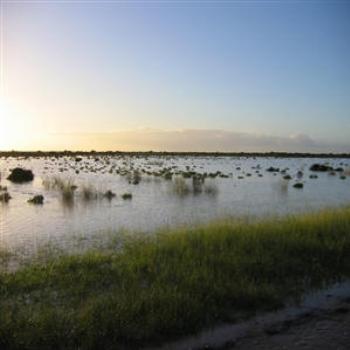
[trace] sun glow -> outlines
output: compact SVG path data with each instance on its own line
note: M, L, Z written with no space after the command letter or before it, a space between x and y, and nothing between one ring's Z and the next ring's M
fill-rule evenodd
M21 120L21 115L6 101L2 97L0 100L0 150L7 150L18 149L25 144L26 135L28 135L29 131L26 126L22 124L23 118Z

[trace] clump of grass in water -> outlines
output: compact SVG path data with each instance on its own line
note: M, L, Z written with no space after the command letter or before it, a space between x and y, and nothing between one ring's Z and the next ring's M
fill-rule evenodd
M192 178L192 190L194 194L199 194L203 192L203 187L205 180L202 176L198 175L194 175Z
M0 203L8 203L12 198L10 194L6 191L7 192L0 193Z
M172 180L173 176L173 173L169 172L165 172L164 175L164 179L167 180Z
M107 190L103 195L103 197L109 199L107 200L111 200L116 197L116 194L110 190Z
M63 202L69 204L73 202L74 200L74 193L77 188L77 187L72 180L68 179L66 180L59 177L55 177L53 178L48 178L43 180L43 185L45 189L50 190L57 190L61 193Z
M350 277L350 208L301 216L250 223L235 221L217 221L211 224L148 235L127 241L122 250L92 251L80 255L62 256L48 263L30 265L14 273L0 274L0 343L5 349L26 348L51 348L53 343L58 347L67 349L82 348L86 349L111 348L117 344L129 347L143 345L152 340L159 340L159 335L172 337L186 334L220 322L232 320L243 311L252 312L279 307L290 298L298 298L307 290L321 287L337 279Z
M65 203L72 203L74 200L74 191L75 191L72 186L68 185L61 188L61 190L62 198Z
M189 194L190 193L190 189L186 181L183 177L180 177L176 176L173 182L173 192L177 195L181 196L185 196Z
M11 195L9 194L7 190L7 186L1 186L0 184L0 203L8 203L10 199L12 199ZM0 181L1 179L1 173L0 175Z
M125 193L122 195L122 199L125 200L131 200L132 198L132 193Z
M129 183L131 184L138 185L140 182L142 178L142 177L141 173L137 170L135 170L130 173L127 173L126 177Z
M88 201L97 199L98 198L98 194L94 187L90 185L84 185L82 188L82 197L84 201Z
M186 196L190 194L197 195L204 193L210 195L216 195L218 192L217 186L212 182L208 183L210 184L205 183L205 177L199 174L197 174L192 176L192 182L190 186L182 176L180 178L179 176L174 179L172 189L175 194L181 197Z

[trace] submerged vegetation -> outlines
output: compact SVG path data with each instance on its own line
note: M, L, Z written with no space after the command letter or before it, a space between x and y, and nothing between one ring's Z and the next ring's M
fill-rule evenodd
M0 202L3 203L8 203L9 201L12 197L10 195L7 191L3 192L0 192Z
M217 195L218 189L214 182L206 183L205 177L196 175L198 176L192 176L192 182L187 182L184 178L179 176L175 177L172 183L172 193L181 197L186 196L190 194L194 195L198 195L202 193L213 195Z
M75 192L79 189L77 185L70 179L63 179L57 176L52 178L47 178L43 180L43 185L46 190L55 190L60 192L64 203L70 203L74 201L75 197ZM95 187L89 184L82 185L79 193L81 198L84 202L88 202L92 200L107 198L109 201L116 197L116 194L110 190L103 192L98 192Z
M82 196L84 201L88 201L93 200L98 198L98 193L94 187L90 185L84 185L82 188Z
M186 334L218 323L235 321L244 313L280 307L288 300L297 299L306 291L315 288L320 288L338 279L350 277L350 208L314 214L248 223L243 221L222 221L196 227L189 227L153 235L147 235L125 241L122 248L117 244L115 250L86 252L79 255L60 256L42 264L35 263L11 273L1 272L0 277L0 349L33 349L54 347L67 349L126 348L137 347L151 341L158 341Z
M56 176L52 178L47 178L43 180L43 185L45 189L50 190L55 190L59 191L62 197L63 202L65 203L69 203L73 202L74 198L74 193L77 188L77 187L73 182L72 180L68 179L63 179L59 177Z
M12 198L8 192L7 186L1 186L0 184L0 203L8 203L11 198ZM0 175L0 180L1 178L1 173Z

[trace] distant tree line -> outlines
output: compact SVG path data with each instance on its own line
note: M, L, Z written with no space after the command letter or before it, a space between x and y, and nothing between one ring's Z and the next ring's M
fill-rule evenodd
M11 151L0 151L0 157L46 157L81 156L119 156L144 157L155 156L159 157L166 156L179 156L202 157L244 157L249 158L254 157L259 158L350 158L350 153L311 153L289 152L175 152L153 151L132 151L128 152L120 151L66 151L17 151L13 150Z

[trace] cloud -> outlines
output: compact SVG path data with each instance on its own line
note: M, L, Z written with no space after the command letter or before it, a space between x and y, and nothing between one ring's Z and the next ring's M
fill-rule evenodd
M138 129L137 130L121 131L106 133L76 133L54 134L47 138L46 149L99 150L144 151L188 151L229 152L266 152L270 151L301 152L350 152L350 143L346 144L328 143L324 141L312 139L310 136L303 134L292 135L288 137L281 137L259 134L246 133L233 131L209 129L190 129L172 130Z

